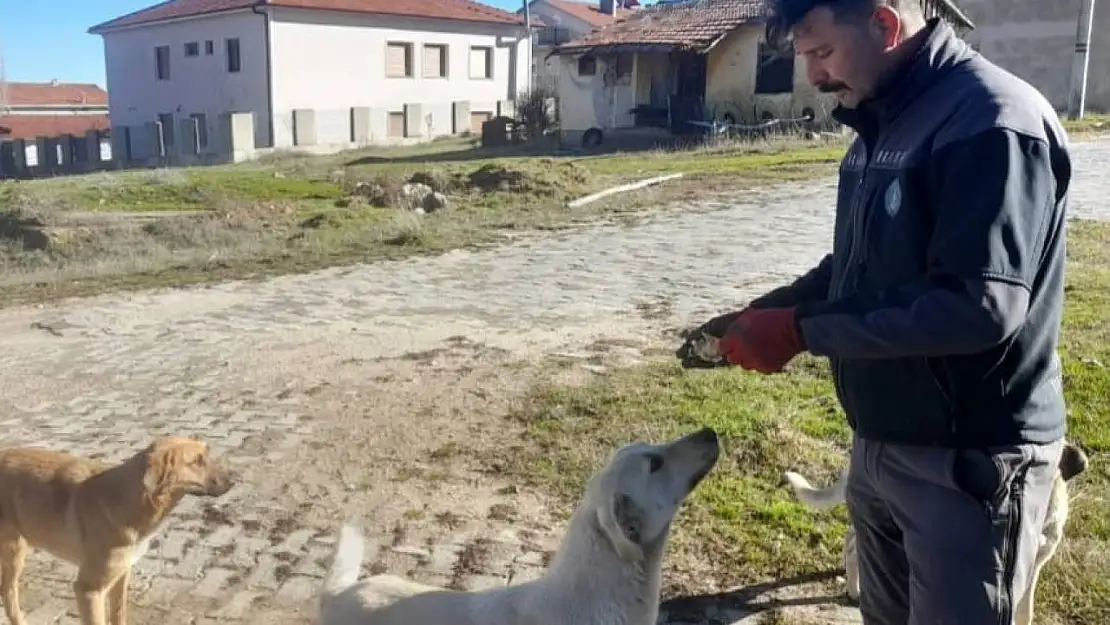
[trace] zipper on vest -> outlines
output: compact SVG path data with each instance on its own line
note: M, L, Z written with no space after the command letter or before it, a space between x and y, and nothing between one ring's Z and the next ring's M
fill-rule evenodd
M856 251L858 243L861 205L867 178L867 174L870 161L870 152L864 144L864 152L863 167L853 195L850 215L851 221L851 238L849 242L848 256L838 284L836 290L836 297L843 297L846 291L846 285L851 272L855 270L855 263ZM834 384L840 398L845 398L845 392L841 381L843 376L843 359L836 359Z
M856 265L857 251L861 245L859 240L863 235L862 230L864 201L866 197L865 191L870 162L871 152L865 144L864 151L863 167L853 195L852 206L850 215L851 219L851 235L845 267L837 293L837 297L844 297L849 276L853 276L856 271Z

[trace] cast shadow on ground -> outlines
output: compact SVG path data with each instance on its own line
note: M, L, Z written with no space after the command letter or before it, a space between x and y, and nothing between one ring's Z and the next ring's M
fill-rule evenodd
M843 592L816 594L805 594L786 593L789 597L777 598L778 593L792 587L810 584L818 585L835 579L843 574L843 570L831 570L822 572L804 574L789 578L746 586L719 593L673 597L661 603L660 612L665 612L671 622L684 623L683 615L689 615L692 622L701 622L710 605L721 611L740 611L749 615L787 607L829 605L854 606Z

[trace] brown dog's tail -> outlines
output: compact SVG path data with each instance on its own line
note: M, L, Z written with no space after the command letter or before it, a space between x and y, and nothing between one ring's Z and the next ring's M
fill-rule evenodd
M798 499L808 506L823 510L828 509L845 502L846 496L847 470L843 470L835 483L823 489L819 489L811 485L805 477L798 473L789 471L784 473L784 478L793 489Z

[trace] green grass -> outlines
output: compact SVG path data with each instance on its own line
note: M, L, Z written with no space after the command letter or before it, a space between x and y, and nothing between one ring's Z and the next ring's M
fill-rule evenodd
M667 567L671 592L702 591L717 584L733 586L838 569L846 519L843 506L828 512L817 512L800 505L780 480L784 469L801 470L822 483L829 483L841 468L850 435L823 361L805 356L794 361L785 374L768 376L736 370L686 371L669 362L616 371L583 386L541 385L514 415L526 425L525 442L498 460L521 478L553 491L569 505L577 499L585 480L617 446L636 440L661 440L708 425L722 434L726 451L718 467L694 494L678 520ZM1047 570L1037 597L1041 616L1055 615L1075 625L1100 625L1110 621L1105 598L1110 596L1110 382L1110 224L1072 223L1069 245L1068 291L1062 349L1071 438L1089 450L1092 467L1072 484L1072 514L1064 543Z
M482 149L459 139L403 148L358 150L320 157L278 153L253 162L220 167L111 172L0 185L0 288L4 288L3 306L112 291L188 285L230 279L255 278L497 243L510 231L558 228L597 219L633 219L641 209L694 199L708 192L832 175L844 148L843 142L805 141L786 136L764 141L675 150L658 150L601 155L553 156L522 149ZM570 210L566 202L611 186L670 172L683 172L687 177L649 190L620 195ZM414 212L401 191L413 180L425 183L448 197L448 209L425 215Z
M1074 138L1092 134L1097 134L1110 132L1110 115L1102 114L1087 114L1082 119L1072 120L1068 120L1065 115L1061 115L1065 129Z

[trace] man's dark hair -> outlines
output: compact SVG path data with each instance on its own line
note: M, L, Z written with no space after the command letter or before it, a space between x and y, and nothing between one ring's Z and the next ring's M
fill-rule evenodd
M847 23L860 22L870 17L878 7L886 5L902 10L911 10L922 11L927 0L768 0L769 13L766 26L766 42L781 54L789 54L792 44L791 32L812 10L823 6L831 11L837 23Z

